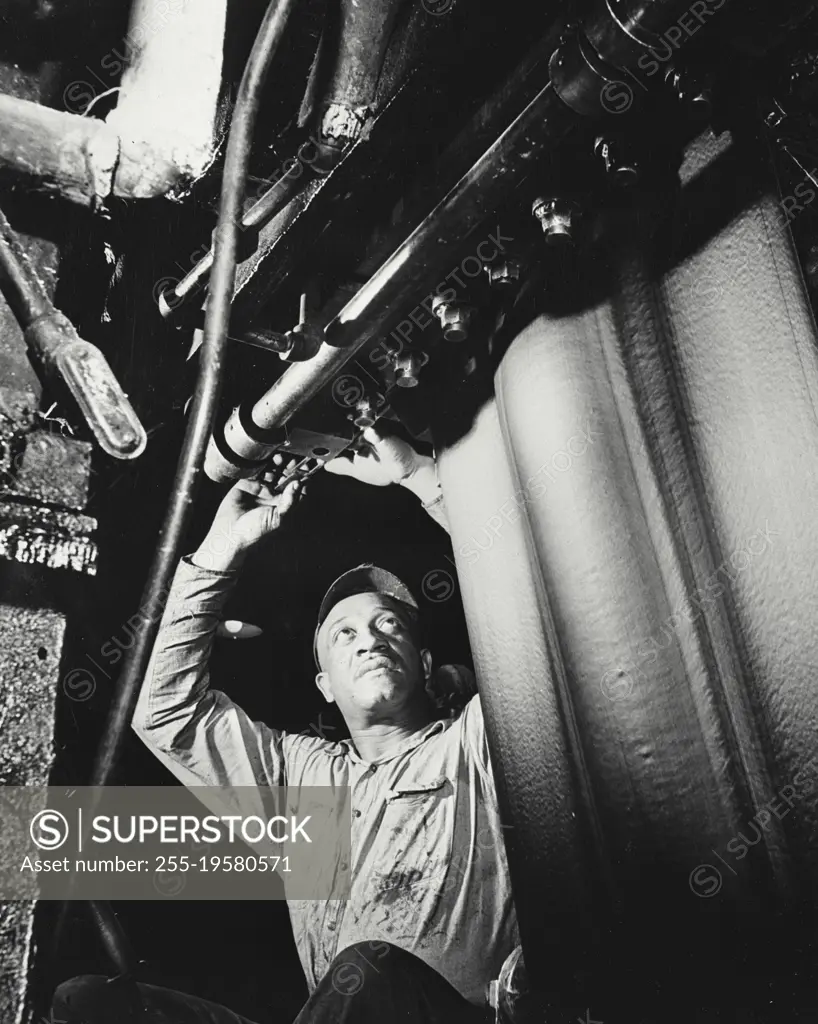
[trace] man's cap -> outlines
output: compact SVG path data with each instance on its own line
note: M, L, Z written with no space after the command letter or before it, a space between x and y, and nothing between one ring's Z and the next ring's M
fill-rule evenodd
M412 593L405 583L392 573L371 563L364 563L340 575L329 587L320 605L313 643L313 652L316 665L320 670L317 647L318 633L333 607L345 598L362 593L375 593L384 594L403 604L412 618L417 620L419 607Z

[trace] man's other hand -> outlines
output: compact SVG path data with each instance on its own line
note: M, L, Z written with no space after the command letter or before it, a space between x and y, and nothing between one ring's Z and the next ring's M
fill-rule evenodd
M376 426L365 429L362 436L367 446L361 451L356 451L351 458L344 453L326 464L325 469L332 474L351 477L364 483L376 486L399 484L413 491L426 503L438 493L435 465L432 457L420 454L407 441L395 436L386 436Z
M283 519L294 505L303 489L299 481L291 481L280 494L273 493L275 473L265 473L262 480L241 480L231 487L220 504L209 531L199 548L191 559L201 567L221 571L228 571L238 568L248 551L261 540L279 528ZM282 457L276 456L274 461L281 466Z

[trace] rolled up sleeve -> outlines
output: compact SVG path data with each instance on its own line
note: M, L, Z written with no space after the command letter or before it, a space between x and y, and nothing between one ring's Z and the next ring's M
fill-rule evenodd
M222 692L211 689L208 665L218 624L237 575L198 568L187 555L177 569L151 659L131 724L134 730L164 765L186 786L282 786L287 783L282 748L284 733L255 721Z
M460 722L465 747L469 752L484 774L493 778L487 737L485 727L482 708L479 695L474 695L467 703L461 715Z
M447 533L451 533L444 497L442 491L427 503L423 503L422 506L432 519L440 525Z

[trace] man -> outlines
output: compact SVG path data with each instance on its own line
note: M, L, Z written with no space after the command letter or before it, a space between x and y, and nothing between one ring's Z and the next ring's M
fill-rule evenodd
M349 900L290 902L294 936L311 994L295 1024L392 1024L477 1024L494 1019L486 1003L486 989L519 939L479 698L473 697L457 717L441 721L429 696L433 657L423 645L417 601L399 578L375 566L360 566L334 581L322 601L313 640L317 686L326 701L338 704L351 738L337 743L308 735L285 733L254 722L223 693L209 689L208 662L221 611L242 562L261 540L276 531L298 497L296 482L275 496L266 482L241 481L228 492L201 547L181 562L132 725L145 742L184 784L194 786L349 786L352 811L352 886ZM433 459L419 455L408 443L368 431L369 451L329 463L326 470L377 485L400 484L416 494L436 520L445 526L445 512ZM101 1022L117 1011L101 979L81 978L59 987L53 1014L63 1021ZM236 1022L240 1018L222 1007L166 990L140 985L144 1001L162 1021Z

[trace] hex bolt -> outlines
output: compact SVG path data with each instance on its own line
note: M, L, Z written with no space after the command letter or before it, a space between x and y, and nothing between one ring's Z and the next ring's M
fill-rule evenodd
M578 213L578 208L575 203L560 197L539 197L532 203L532 214L540 221L547 245L573 244L575 225Z
M365 397L356 402L355 411L351 416L354 426L360 429L365 429L374 425L378 418L375 409L375 405L370 398Z
M639 176L638 168L633 160L628 160L622 143L618 139L601 136L595 140L594 152L602 162L606 172L618 187L626 188L634 186L638 182Z
M473 312L472 308L456 302L448 302L438 295L432 300L432 311L437 317L441 325L444 338L451 342L461 342L467 340L469 327Z
M419 382L418 377L422 367L429 360L427 355L425 359L415 353L408 353L396 357L394 364L395 382L398 387L405 388L415 388Z
M490 285L494 287L507 288L520 282L521 273L521 266L518 260L509 259L508 260L496 263L488 264L485 267Z

